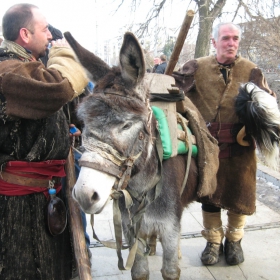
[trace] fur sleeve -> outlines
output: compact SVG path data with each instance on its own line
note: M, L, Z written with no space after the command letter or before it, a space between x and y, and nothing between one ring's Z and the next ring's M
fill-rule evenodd
M269 87L267 81L262 72L259 68L255 67L251 72L250 78L249 80L258 86L258 87L267 92L273 96L276 97L276 95Z
M59 110L62 106L73 98L74 93L68 80L62 77L58 71L54 69L46 69L41 62L27 62L25 63L18 60L8 60L0 62L1 89L0 90L3 97L1 114L13 117L32 119L38 119L47 117Z
M195 87L194 75L198 67L198 65L197 60L191 60L187 62L186 62L181 69L178 70L180 71L174 71L172 75L175 79L176 83L176 86L183 90L186 93Z
M82 93L88 82L88 80L85 71L81 65L75 60L75 55L72 49L65 47L55 47L55 46L50 49L49 55L49 59L47 64L48 68L53 68L59 71L63 77L67 78L72 86L75 93L74 96L75 97Z

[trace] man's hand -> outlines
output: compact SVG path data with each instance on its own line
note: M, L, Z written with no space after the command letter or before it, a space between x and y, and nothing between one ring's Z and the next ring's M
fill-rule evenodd
M70 128L76 128L76 131L77 132L71 133L70 131L70 137L74 137L73 136L77 137L81 136L81 131L76 127L75 126L74 124L70 124L69 127Z
M68 42L67 42L65 38L61 39L51 41L51 45L53 46L62 47L69 47L70 49L70 46Z

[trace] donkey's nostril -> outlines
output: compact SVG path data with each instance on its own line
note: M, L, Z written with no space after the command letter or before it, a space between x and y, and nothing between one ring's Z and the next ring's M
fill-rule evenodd
M72 192L72 197L76 198L74 197L76 197L75 188L74 188Z
M91 198L92 201L98 201L99 200L99 196L97 192L94 192Z

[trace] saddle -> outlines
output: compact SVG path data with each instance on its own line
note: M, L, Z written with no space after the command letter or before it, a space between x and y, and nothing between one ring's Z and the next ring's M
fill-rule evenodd
M187 126L193 136L191 137L192 147L197 147L196 159L197 158L199 184L197 193L199 197L207 196L213 194L216 189L217 183L216 175L219 167L219 149L217 140L211 135L204 120L198 110L190 100L190 99L180 93L179 89L174 87L175 81L173 77L160 74L153 73L145 75L146 82L148 83L151 96L151 105L160 108L164 113L168 127L173 150L167 150L167 153L172 157L182 153L177 151L180 144L178 140L187 139L187 132L182 133L180 128L178 129L177 115L182 116L183 123L179 123ZM165 100L159 101L158 96L156 94L157 99L153 98L153 93L159 93L167 95L172 95L179 94L176 101L176 98L169 102ZM184 140L185 146L185 151L188 150L188 143ZM165 155L165 159L167 159L168 155Z
M192 152L192 156L196 157L197 153L197 149L195 137L192 133L188 126L188 120L176 111L176 102L182 101L185 97L184 92L173 86L174 78L166 75L158 74L151 74L149 82L150 96L150 102L153 113L158 123L158 128L162 144L163 152L163 160L179 155L177 154L187 154L191 146Z

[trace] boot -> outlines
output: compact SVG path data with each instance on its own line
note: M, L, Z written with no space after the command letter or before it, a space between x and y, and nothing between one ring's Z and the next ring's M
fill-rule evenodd
M238 241L229 241L226 237L224 247L225 257L227 264L232 265L237 265L243 262L244 262L244 258L243 251L241 245L241 239Z
M225 233L226 238L224 246L225 257L226 261L229 265L237 265L243 262L244 262L244 258L243 251L241 245L241 241L244 235L244 228L246 221L246 215L238 214L235 213L231 211L228 211L227 216L228 214L228 222L227 229Z
M216 264L219 260L219 255L221 255L223 251L223 246L222 241L224 236L224 232L222 227L221 214L220 212L210 212L202 211L203 219L204 230L201 232L203 236L207 241L206 247L202 253L201 258L202 263L205 265L211 265Z
M220 244L215 243L207 242L206 246L201 256L201 260L204 265L211 265L216 264L219 260L219 254L220 256L223 252L223 245L222 243Z

